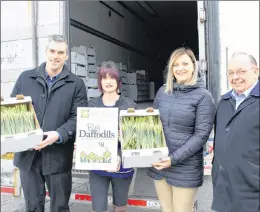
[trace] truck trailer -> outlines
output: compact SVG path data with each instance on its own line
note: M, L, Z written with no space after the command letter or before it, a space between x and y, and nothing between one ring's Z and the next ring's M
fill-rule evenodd
M259 2L233 2L207 1L1 1L1 96L8 98L17 79L21 72L39 66L45 59L45 49L50 35L57 34L65 36L68 40L69 59L66 64L76 72L77 67L91 67L95 69L104 61L110 60L115 62L126 71L125 77L126 95L132 92L135 87L140 98L134 99L141 109L152 105L153 98L157 91L165 82L165 71L168 60L172 51L179 47L187 47L192 49L196 56L201 74L207 88L211 93L216 103L229 88L226 76L227 60L231 53L236 50L251 52L258 58L259 53L255 46L259 46L259 27ZM130 190L129 204L151 208L159 208L159 204L152 179L146 175L147 169L137 169ZM88 172L73 169L73 177L74 187L72 199L82 201L87 201L91 200L88 182ZM200 189L197 196L197 211L210 211L210 207L212 196L210 170L210 164L207 163L204 184ZM1 185L1 193L12 193L16 196L22 195L18 177L18 170L14 167L14 174L10 180L6 179L7 185ZM148 78L147 82L151 88L136 86L129 86L128 79L129 74L144 71ZM86 64L77 64L74 57L86 49L93 53L85 54L86 57L93 57L86 60ZM88 88L88 94L93 95L90 91L89 82L90 77L82 75ZM230 17L241 17L242 13L244 18L238 24ZM254 29L257 33L235 33L243 31L243 27L248 31ZM246 40L251 41L247 45L241 43ZM232 34L237 35L232 38L227 36ZM250 29L248 22L253 24ZM1 160L1 163L6 163L6 160ZM146 94L149 89L150 95Z

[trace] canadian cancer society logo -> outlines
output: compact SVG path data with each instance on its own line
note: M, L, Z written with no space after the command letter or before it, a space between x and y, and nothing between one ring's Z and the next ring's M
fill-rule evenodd
M89 110L88 109L85 109L81 110L81 118L89 118Z

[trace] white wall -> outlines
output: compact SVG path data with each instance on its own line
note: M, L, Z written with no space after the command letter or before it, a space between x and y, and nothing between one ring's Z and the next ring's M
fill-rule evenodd
M32 21L31 11L32 1L1 1L1 73L1 96L6 98L9 96L18 77L22 71L34 68L33 57ZM38 62L40 63L45 60L45 45L48 40L47 37L53 34L58 33L62 34L63 28L63 23L62 10L64 1L37 1L38 8L37 21L37 32ZM48 9L48 16L45 14Z
M227 61L225 60L226 54L226 48L228 49L228 53L227 57L230 58L233 53L239 51L243 51L253 55L256 59L259 65L259 1L219 1L220 7L220 27L221 49L222 65L221 69L222 81L222 87L221 94L225 93L228 89L227 87L226 70Z
M123 15L124 19L112 11L111 12L111 17L108 16L109 9L100 3L95 1L88 1L90 2L83 1L79 2L73 1L70 4L70 17L75 20L80 22L99 31L138 49L147 52L155 51L155 43L146 37L147 30L147 26L145 25L116 2L105 2ZM123 62L128 65L130 69L148 69L151 65L148 59L142 56L137 53L133 52L90 34L78 29L72 26L70 30L71 36L71 47L80 45L93 46L96 48L97 58L97 62L101 62L105 60L113 60L117 62Z

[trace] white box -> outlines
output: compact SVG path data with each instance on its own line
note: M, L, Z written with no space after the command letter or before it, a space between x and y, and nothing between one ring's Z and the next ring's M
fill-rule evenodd
M125 96L127 96L127 90L123 88L122 87L121 93Z
M127 73L127 77L129 85L130 84L137 84L137 74L135 73Z
M88 90L88 77L80 77L83 81L87 90Z
M135 101L139 100L138 99L138 96L142 95L140 88L140 86L138 85L131 85L133 84L129 85L131 84L127 85L127 93L129 98Z
M88 65L87 60L85 56L77 53L75 52L71 52L71 63L77 64L81 65L86 66Z
M149 82L149 100L153 100L155 96L155 87L154 82L150 81L152 82Z
M88 56L87 59L88 64L96 64L96 57L94 56Z
M128 72L127 71L127 65L124 64L122 67L122 71Z
M86 83L88 83L88 87L95 88L99 87L98 86L98 84L97 79L93 78L88 78L88 82Z
M131 73L127 73L127 77L129 85L130 84L144 84L144 80L140 79L144 77L144 76L138 73L133 72Z
M38 122L33 105L32 104L32 100L30 96L25 96L24 99L18 100L14 97L15 98L8 98L7 100L1 101L1 106L15 105L20 104L27 104L28 110L33 111L34 115L34 118L36 129L29 132L16 134L12 135L2 135L1 133L1 155L6 153L9 152L18 152L27 151L27 150L35 147L40 144L43 140L43 132Z
M88 50L87 46L80 45L79 47L75 46L71 48L71 52L76 52L78 54L86 56L87 54L86 55L87 51L87 48Z
M88 64L88 69L89 73L97 73L98 71L98 67L94 64Z
M147 110L137 110L133 111L123 110L120 111L120 117L119 121L120 127L120 136L122 152L122 157L123 167L125 168L138 167L142 168L147 167L151 167L151 163L159 162L161 158L168 157L168 152L169 154L168 148L166 145L164 134L161 121L160 122L159 110L155 109L150 112ZM124 149L124 144L125 144L122 127L122 123L124 118L127 117L132 117L130 116L139 117L150 116L154 116L158 117L158 125L160 126L161 130L161 138L163 143L163 147L159 148L141 149ZM143 137L139 139L143 139L145 137L141 136ZM151 142L151 140L148 141Z
M77 124L76 141L77 149L76 147L75 167L76 169L85 170L116 170L117 166L118 136L118 108L98 108L78 107L77 110Z
M119 71L121 77L123 78L127 78L127 72L122 70Z
M125 96L127 96L127 92L123 90L120 92Z
M135 72L141 75L146 75L146 74L145 70L138 70Z
M116 66L118 70L122 70L123 66L123 65L120 61L119 63L115 63Z
M90 73L88 74L89 78L97 79L97 75L98 77L97 73Z
M71 72L79 76L86 77L88 76L88 72L86 67L84 66L80 66L76 64L71 64Z
M127 84L128 82L127 78L120 78L122 79L122 83L123 83Z
M87 55L90 56L96 56L96 51L94 47L88 47L87 50Z
M87 94L88 97L90 98L94 97L98 97L102 94L101 93L98 89L90 89L92 88L88 89Z

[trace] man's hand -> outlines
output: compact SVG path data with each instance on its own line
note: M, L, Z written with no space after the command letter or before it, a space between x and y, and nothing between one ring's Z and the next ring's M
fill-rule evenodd
M119 155L117 159L119 160L117 160L118 164L117 165L117 169L115 170L105 170L108 172L116 172L120 170L121 162L121 158Z
M39 145L34 148L35 150L39 150L44 148L49 145L51 145L56 142L59 138L59 136L58 132L54 131L47 131L49 132L44 132L44 135L47 135L46 139L42 141Z
M160 170L167 168L171 166L171 161L170 157L166 157L168 158L162 158L164 159L160 160L161 161L153 164L152 165L155 169Z

